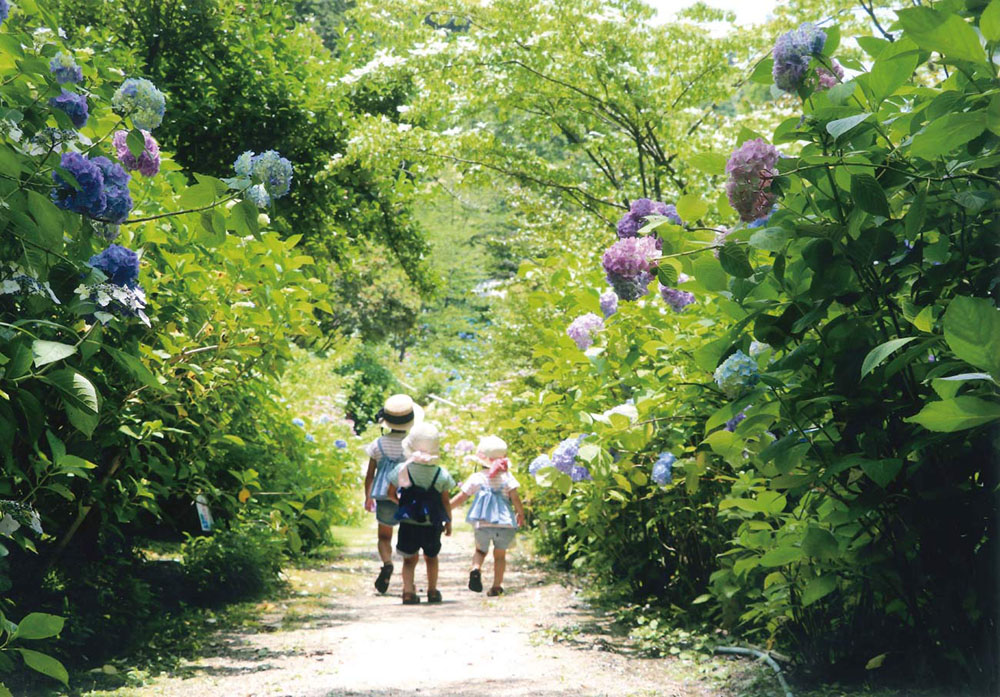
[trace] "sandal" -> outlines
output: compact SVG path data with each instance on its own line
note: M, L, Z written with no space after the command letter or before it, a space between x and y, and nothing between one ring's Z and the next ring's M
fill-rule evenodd
M407 592L403 592L402 597L402 604L407 605L415 605L420 603L420 598L414 591L413 593Z
M429 591L427 595L427 601L430 605L430 603L442 603L443 600L441 592L438 590L433 591Z
M481 571L478 569L472 569L469 574L469 579L468 586L469 590L476 592L482 592L483 588L481 577Z
M393 565L390 561L386 563L384 563L374 583L374 586L378 593L383 594L387 591L393 571Z
M487 592L487 596L492 597L502 596L505 592L502 587L493 587Z

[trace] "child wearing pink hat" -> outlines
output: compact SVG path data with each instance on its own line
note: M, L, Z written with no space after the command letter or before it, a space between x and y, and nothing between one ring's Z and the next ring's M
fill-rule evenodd
M465 519L474 524L476 547L469 576L468 588L475 592L483 591L481 570L491 543L493 547L494 568L493 583L487 596L499 596L505 592L502 585L506 564L506 551L513 544L517 529L524 525L525 519L523 505L517 491L519 484L510 472L507 456L507 444L497 436L487 436L480 441L476 457L483 468L472 475L462 484L460 493L451 499L452 509L474 495L474 500Z

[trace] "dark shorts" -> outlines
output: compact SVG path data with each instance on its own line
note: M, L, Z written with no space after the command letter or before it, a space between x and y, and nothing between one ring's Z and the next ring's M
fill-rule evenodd
M404 522L399 525L396 548L404 556L409 557L418 554L421 549L426 557L435 558L441 550L441 542L442 528L437 526L424 526Z

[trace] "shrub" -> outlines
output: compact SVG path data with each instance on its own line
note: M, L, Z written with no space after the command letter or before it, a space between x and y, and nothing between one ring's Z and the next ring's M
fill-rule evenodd
M258 520L235 520L228 528L217 530L208 536L188 537L182 548L185 573L195 600L208 605L257 598L278 587L283 558L284 541L269 527Z

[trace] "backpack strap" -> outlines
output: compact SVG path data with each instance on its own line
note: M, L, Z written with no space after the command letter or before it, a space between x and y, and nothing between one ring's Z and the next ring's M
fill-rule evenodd
M382 457L387 457L387 456L383 449L381 441L381 437L379 437L376 441L377 447Z
M441 467L438 467L432 480L428 490L434 490L436 482L439 476L441 471Z

